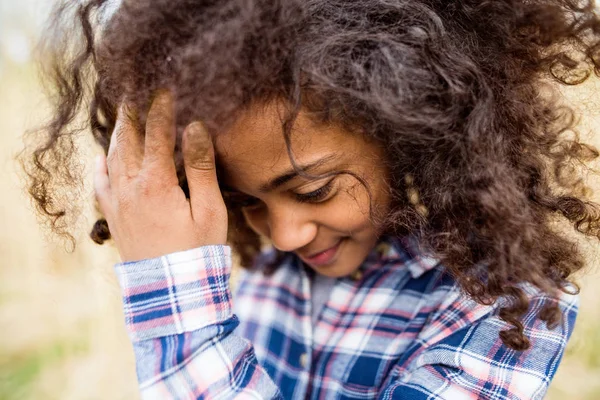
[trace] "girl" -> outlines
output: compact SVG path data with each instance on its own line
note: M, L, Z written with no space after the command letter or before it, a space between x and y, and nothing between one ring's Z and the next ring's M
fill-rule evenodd
M600 71L600 22L591 3L573 0L219 0L124 0L119 4L102 0L64 3L58 10L46 43L55 56L47 65L56 91L54 119L37 134L39 142L26 166L31 180L30 193L57 232L66 234L73 204L61 204L65 183L72 188L79 182L74 166L74 120L85 107L94 137L108 155L97 160L95 187L102 218L95 225L91 236L98 244L112 237L124 262L115 267L123 290L125 316L135 352L141 393L144 398L429 399L540 399L544 395L562 357L577 314L577 290L569 278L583 266L582 253L555 224L565 220L583 235L600 238L599 205L585 198L584 164L599 153L576 138L574 112L562 106L550 79L573 85ZM230 291L231 251L227 239L244 267L233 303Z

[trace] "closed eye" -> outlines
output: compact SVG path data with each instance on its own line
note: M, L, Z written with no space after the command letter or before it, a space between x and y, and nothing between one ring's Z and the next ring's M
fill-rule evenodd
M332 190L333 186L334 179L330 179L326 184L319 188L315 190L308 193L295 193L294 195L299 202L308 203L317 203L325 200Z
M223 190L222 193L227 205L233 208L252 208L258 206L261 202L261 200L255 197L237 191ZM297 202L305 203L318 203L326 200L333 190L335 177L317 189L307 193L292 193Z

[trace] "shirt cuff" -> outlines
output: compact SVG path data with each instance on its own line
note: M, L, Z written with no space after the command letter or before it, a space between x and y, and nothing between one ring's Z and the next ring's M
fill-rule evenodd
M212 245L170 254L156 258L133 262L120 263L115 266L116 274L122 289L125 319L127 328L132 341L137 341L194 331L225 320L233 316L229 280L231 269L231 248L223 245Z

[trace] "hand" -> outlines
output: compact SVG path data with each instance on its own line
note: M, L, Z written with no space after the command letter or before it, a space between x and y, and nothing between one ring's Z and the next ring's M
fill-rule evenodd
M185 128L183 136L183 150L184 166L190 192L189 201L179 186L173 157L176 137L176 129L173 99L169 92L161 91L152 103L147 119L145 139L131 109L124 104L120 107L107 158L101 155L97 160L94 182L97 200L107 221L123 262L146 259L207 245L225 244L227 233L227 212L217 183L213 142L201 122L194 122Z

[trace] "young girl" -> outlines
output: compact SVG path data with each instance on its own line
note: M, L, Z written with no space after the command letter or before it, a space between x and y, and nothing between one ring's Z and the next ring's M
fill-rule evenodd
M144 398L429 399L541 399L556 371L575 322L578 290L568 279L583 266L583 255L557 223L564 220L585 236L600 237L600 206L585 197L584 164L599 153L576 138L574 112L562 106L550 79L573 85L600 71L600 22L591 3L568 0L204 0L88 0L68 3L58 9L46 43L55 56L48 64L55 89L55 117L38 136L28 167L31 194L56 231L65 235L73 204L61 204L65 186L77 188L74 119L86 108L94 137L108 155L96 160L95 191L103 218L95 224L91 237L100 244L112 237L124 262L115 267L123 290L125 316L135 352L141 393ZM245 268L233 299L229 290L232 254L227 239Z

